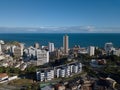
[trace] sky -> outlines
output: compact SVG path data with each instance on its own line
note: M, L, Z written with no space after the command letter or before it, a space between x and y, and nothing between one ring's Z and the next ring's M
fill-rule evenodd
M55 33L59 32L63 33L61 32L82 33L120 33L120 0L0 0L0 32L2 33L17 32L15 33L26 32L34 33L39 32L39 33L43 32L50 33L56 32Z

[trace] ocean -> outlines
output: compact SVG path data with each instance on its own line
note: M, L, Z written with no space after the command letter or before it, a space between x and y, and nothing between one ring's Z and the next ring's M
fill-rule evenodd
M104 47L104 44L107 42L112 42L115 47L120 47L120 34L118 33L119 34L115 33L103 33L105 34L101 33L76 33L72 34L67 34L69 37L69 46L70 48L74 46L75 45L80 45L81 47L96 46L100 47ZM7 42L8 41L18 41L24 43L25 43L25 44L27 47L33 45L35 45L33 44L37 42L41 45L43 45L47 46L48 44L48 42L52 42L56 45L54 46L58 48L63 46L63 36L66 34L47 34L49 33L45 34L47 33L38 34L32 33L34 34L30 33L25 34L27 33L21 34L23 33L17 34L13 33L15 34L0 34L0 40L3 40Z

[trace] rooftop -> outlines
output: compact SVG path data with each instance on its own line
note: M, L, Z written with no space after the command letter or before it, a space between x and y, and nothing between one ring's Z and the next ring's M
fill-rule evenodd
M8 76L6 73L0 73L0 78L2 78Z

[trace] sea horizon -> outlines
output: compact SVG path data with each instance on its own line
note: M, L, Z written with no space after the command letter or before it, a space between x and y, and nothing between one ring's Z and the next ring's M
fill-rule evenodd
M37 42L41 45L48 46L48 42L52 42L54 43L56 48L59 48L63 46L63 36L67 34L69 37L69 47L71 48L75 45L80 45L81 47L96 46L101 47L103 48L105 43L108 42L112 42L114 46L118 48L119 46L120 48L120 44L119 41L120 43L119 36L120 38L120 33L0 33L0 40L4 40L6 42L13 41L17 41L23 43L25 43L25 46L30 47L28 46L32 46L35 45L33 44Z

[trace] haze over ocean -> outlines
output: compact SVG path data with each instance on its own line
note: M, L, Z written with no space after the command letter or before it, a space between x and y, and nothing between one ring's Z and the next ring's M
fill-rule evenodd
M67 34L69 37L69 47L73 47L75 45L80 45L82 47L86 47L91 45L100 47L104 47L104 44L107 42L111 42L113 43L115 47L120 47L120 34L114 33L76 33L72 34ZM26 46L34 45L35 42L37 42L41 45L46 45L47 47L48 43L49 42L53 42L55 45L55 47L59 47L58 48L63 46L63 36L66 34L54 34L50 33L50 34L45 33L37 34L33 33L35 34L30 33L28 34L29 33L25 34L27 33L24 34L20 33L22 34L18 33L20 34L0 34L0 40L9 41L17 41L25 43Z

